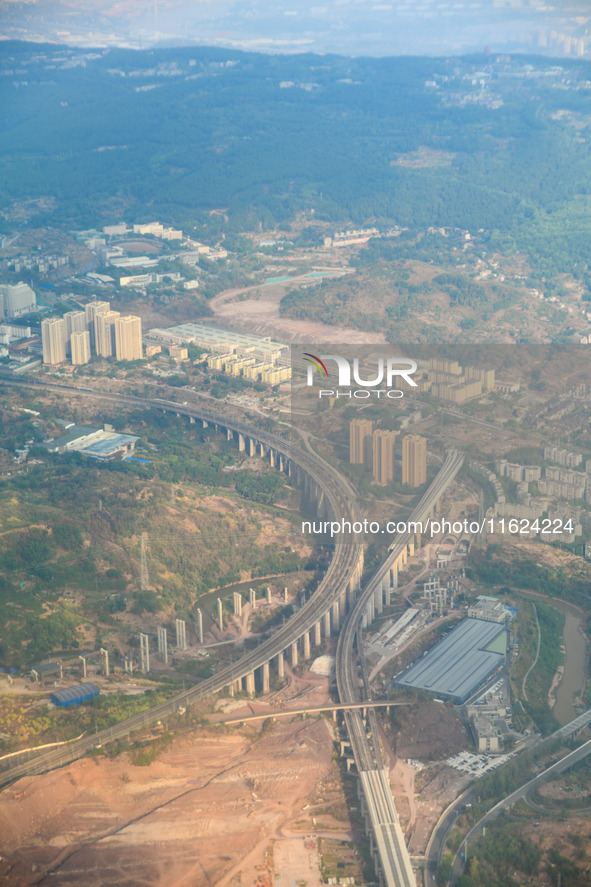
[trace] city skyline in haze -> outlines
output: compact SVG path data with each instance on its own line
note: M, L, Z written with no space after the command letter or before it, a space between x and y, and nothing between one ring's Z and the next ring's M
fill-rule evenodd
M76 0L67 4L62 0L0 0L0 32L4 39L54 42L82 46L143 48L185 45L208 45L265 52L310 52L376 56L399 55L449 55L488 50L495 52L537 52L556 56L591 57L591 13L585 0L571 0L550 4L537 0L420 0L319 0L315 6L298 0L281 0L273 4L266 0L130 0L115 4Z

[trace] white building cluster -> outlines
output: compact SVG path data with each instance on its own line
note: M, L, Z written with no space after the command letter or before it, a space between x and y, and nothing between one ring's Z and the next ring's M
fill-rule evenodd
M62 318L51 318L41 321L43 364L56 365L64 363L69 356L73 365L83 365L88 363L93 352L102 357L114 357L118 360L137 360L143 358L142 343L142 326L140 317L133 315L121 316L120 312L112 310L109 302L94 301L85 305L85 310L67 312Z

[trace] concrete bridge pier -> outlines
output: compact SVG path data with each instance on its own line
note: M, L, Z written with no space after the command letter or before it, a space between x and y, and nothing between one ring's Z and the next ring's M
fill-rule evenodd
M348 609L347 592L343 592L338 600L339 612L343 617L347 612Z
M278 676L280 678L284 678L285 674L284 665L284 653L280 652L277 656L277 660Z
M339 600L333 602L331 609L332 619L332 623L334 631L338 632L340 628L340 621Z
M268 693L270 689L270 670L269 663L267 662L262 665L261 673L262 679L262 693Z
M310 634L309 630L303 634L303 656L304 660L309 660L311 656Z
M331 622L330 611L328 611L323 615L324 625L324 637L330 637L331 633Z
M291 660L291 667L293 668L298 665L298 652L297 641L291 644L291 654L290 652Z
M319 620L314 627L314 642L315 646L319 646L321 642L321 624Z
M391 606L391 596L390 575L390 571L383 577L381 585L381 589L384 600L386 606Z
M248 438L248 453L249 457L252 457L256 455L256 443L254 439L250 438Z
M239 452L244 452L246 448L246 445L244 436L240 432L238 435L238 448Z
M259 455L262 459L265 455L265 448L263 444L261 443L259 443Z
M394 564L390 571L390 584L392 589L398 588L398 565Z
M383 597L381 583L380 583L379 587L375 589L374 596L374 607L376 613L381 614L383 609Z
M251 672L246 675L246 690L249 696L254 696L255 692L255 677L254 672Z
M228 428L226 430L226 436L228 441L231 441L233 438L233 431Z
M317 504L318 516L320 520L328 520L330 515L324 492L321 488L315 487L315 500Z

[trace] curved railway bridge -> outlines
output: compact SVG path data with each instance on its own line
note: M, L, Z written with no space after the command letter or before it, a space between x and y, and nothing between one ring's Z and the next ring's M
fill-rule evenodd
M285 654L293 666L310 657L311 645L320 643L322 636L339 633L336 666L337 687L341 704L349 706L362 703L360 687L364 688L363 698L370 702L370 691L361 644L362 629L389 603L398 583L398 572L413 555L421 536L410 530L396 538L384 563L361 592L360 585L363 568L363 547L353 535L337 537L331 562L318 588L298 612L261 645L214 676L143 713L89 737L82 738L14 765L0 772L0 786L26 775L41 773L81 757L93 747L128 737L132 732L158 720L195 701L225 688L231 693L243 687L251 694L255 692L255 672L259 672L262 691L269 689L270 665L275 662L279 676L283 675ZM318 518L355 521L355 494L345 479L318 455L299 449L279 436L205 408L158 399L106 394L70 386L14 381L6 384L65 389L71 394L102 399L122 405L149 407L212 426L236 441L240 451L269 458L270 464L287 474L315 507ZM381 753L375 708L369 705L363 715L353 707L343 713L359 777L359 791L377 871L383 887L417 887ZM411 515L409 523L419 523L436 513L439 501L462 466L463 455L451 450L437 476ZM357 645L359 667L354 650Z
M336 538L330 564L317 589L299 610L268 639L210 678L141 714L99 732L17 763L10 759L0 766L0 786L22 776L44 772L77 759L96 746L129 736L133 731L163 718L184 706L226 688L231 693L243 687L250 693L255 692L255 674L263 691L269 688L271 666L275 665L281 677L284 672L284 656L288 656L293 667L310 657L312 644L319 644L323 636L338 632L347 609L353 606L363 570L363 546L352 536ZM155 409L185 417L190 421L214 427L236 441L239 449L251 455L259 454L269 459L271 465L286 473L315 507L319 515L328 519L333 516L353 521L355 517L354 493L344 478L321 458L312 453L299 449L280 437L250 424L201 407L162 400L110 394L62 385L0 380L6 384L47 389L67 390L68 395L97 398L116 404Z

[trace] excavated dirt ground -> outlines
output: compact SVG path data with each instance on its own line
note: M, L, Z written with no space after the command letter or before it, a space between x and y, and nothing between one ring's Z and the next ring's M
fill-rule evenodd
M113 760L102 757L85 758L63 769L17 782L0 794L0 883L23 887L36 884L84 887L195 887L264 884L272 879L266 864L268 849L290 823L297 819L318 782L329 772L332 752L331 728L327 720L296 720L276 722L261 733L252 725L242 728L214 727L197 729L175 739L149 767L134 766L126 753ZM310 877L310 858L302 875Z

